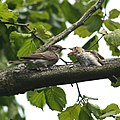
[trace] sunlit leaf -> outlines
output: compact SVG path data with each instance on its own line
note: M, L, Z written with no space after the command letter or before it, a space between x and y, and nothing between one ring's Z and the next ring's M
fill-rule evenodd
M0 20L6 22L16 22L18 18L18 13L14 11L10 11L8 8L8 5L5 3L1 3L0 1Z
M42 40L46 40L52 37L53 35L51 32L46 29L43 25L40 25L36 27L36 35L40 37Z
M88 31L86 27L85 26L81 26L74 31L75 33L75 34L79 35L79 36L84 38L91 35L92 33Z
M16 48L19 48L24 44L25 40L29 39L31 36L31 34L25 34L14 31L12 33L11 31L10 38L10 42L15 45Z
M33 40L31 39L29 39L25 41L24 44L19 50L17 54L18 57L27 56L31 54L31 53L37 49L37 48Z
M50 108L50 109L60 111L62 111L66 104L66 95L62 88L58 87L49 87L46 91L46 97L47 101L46 101L48 105Z
M30 27L33 28L37 28L39 26L43 26L47 29L45 30L49 30L53 27L51 25L45 22L40 22L42 21L38 22L32 23L34 22L29 22Z
M59 114L59 120L78 120L79 115L81 108L79 104L75 104L75 105L69 107L64 111L61 112L61 114Z

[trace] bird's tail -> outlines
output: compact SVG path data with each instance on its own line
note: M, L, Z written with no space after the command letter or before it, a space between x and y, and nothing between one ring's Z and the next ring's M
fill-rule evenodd
M9 64L17 65L22 63L26 63L26 61L24 60L17 60L13 61L9 61Z

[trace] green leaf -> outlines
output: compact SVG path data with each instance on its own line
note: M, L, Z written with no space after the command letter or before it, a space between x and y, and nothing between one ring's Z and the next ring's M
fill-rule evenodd
M24 1L22 0L16 0L18 1L14 0L7 0L6 3L8 4L8 8L13 10L14 9L20 9L18 8L22 7Z
M90 36L93 32L98 31L99 31L100 27L101 29L102 22L101 17L98 15L93 15L95 16L91 16L84 24L84 25L81 26L75 30L75 34L78 34L79 36L84 38L85 37Z
M120 114L120 110L118 105L113 103L109 105L104 109L101 111L104 113L115 110L117 115L119 112Z
M31 91L27 92L27 97L31 104L42 109L43 109L43 108L46 103L45 94L44 90L43 90L39 92L37 91Z
M0 106L0 120L8 120L9 118L8 119L7 114L4 110L3 107Z
M117 82L115 83L110 84L114 87L119 87L120 85L120 77L117 77Z
M116 120L120 120L120 116L116 116Z
M88 108L87 109L85 104L81 109L79 116L79 119L77 120L94 120L92 116L91 117L91 113Z
M88 41L83 47L85 49L89 49L90 48L92 50L98 50L99 47L98 42L98 36L94 35L96 36L94 36L89 40Z
M8 115L9 119L14 119L17 114L18 114L18 110L17 106L16 106L13 104L11 104L8 109Z
M4 42L8 41L8 34L6 34L8 30L5 24L3 24L0 20L0 48L4 47L2 46L4 43Z
M46 40L52 37L53 35L51 32L46 29L43 25L40 25L36 27L36 35L42 39L42 40Z
M8 96L2 96L4 97L0 97L0 105L3 106L8 106L12 103L14 102L15 98L14 96L6 97Z
M0 20L6 22L16 22L18 18L18 13L14 11L10 11L8 8L8 5L5 3L1 3L0 1Z
M82 15L93 5L95 4L95 0L76 0L76 1L74 5L80 12ZM81 17L81 16L80 15L80 17Z
M39 26L43 26L47 29L45 30L49 30L53 27L49 24L44 22L38 22L32 23L34 22L29 22L30 28L37 28Z
M4 52L1 50L0 53L0 69L5 69L7 67L7 63L8 61L6 56Z
M33 0L35 1L31 0L26 0L26 3L30 5L40 3L38 2L43 2L45 0Z
M120 56L120 49L119 51L118 47L111 45L109 45L111 52L112 50L112 55L115 56Z
M90 32L100 31L98 30L101 28L102 24L103 21L102 21L100 16L98 15L94 15L90 17L85 23L85 25Z
M74 104L73 106L69 107L64 111L60 112L62 113L58 115L59 119L60 120L78 120L79 115L81 108L79 104Z
M120 28L120 23L112 21L113 20L108 19L104 21L104 25L111 31L113 31L119 28Z
M112 19L117 18L119 16L120 12L120 11L116 9L112 9L109 13L109 18Z
M118 30L114 30L114 31L110 33L105 35L105 37L104 37L107 43L110 47L111 52L112 50L112 55L115 56L119 56L120 54L120 49L119 51L118 46L120 46L120 29L116 29Z
M112 115L115 115L120 113L120 109L119 109L118 105L113 103L113 104L108 105L104 110L102 110L103 115L100 116L100 118L103 118L101 119L108 117Z
M88 31L89 30L85 27L87 26L81 26L77 28L74 32L75 34L79 35L79 36L84 38L91 35L92 33Z
M68 22L73 23L77 21L80 17L81 16L79 10L78 10L66 0L64 0L62 4L61 5L62 10L67 21L70 21Z
M53 110L62 111L66 104L66 95L62 88L58 87L49 87L46 91L46 101L51 110Z
M104 37L108 44L111 45L115 46L116 47L120 46L120 29L116 29L118 30L114 30L114 31L110 33L105 35L105 37Z
M15 45L16 48L18 49L24 44L25 40L29 39L31 36L31 34L25 34L14 31L12 33L11 31L10 38L10 42Z
M99 106L88 103L87 102L87 106L91 113L93 113L94 116L98 119L100 118L98 117L102 114L101 113Z
M35 11L31 10L30 13L30 19L37 20L35 19L44 20L49 20L49 16L48 12L44 11Z
M33 38L26 40L24 43L24 44L19 50L17 54L18 57L27 56L31 54L31 53L37 49L37 48L33 40L31 39Z

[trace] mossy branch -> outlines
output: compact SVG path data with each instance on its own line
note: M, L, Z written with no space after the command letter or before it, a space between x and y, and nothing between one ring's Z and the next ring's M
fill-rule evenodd
M107 78L113 75L118 76L116 77L120 76L120 59L118 58L119 59L110 60L109 62L102 66L101 66L81 67L79 64L73 64L75 65L70 64L68 65L54 66L49 69L44 68L42 71L38 70L32 70L20 68L13 68L6 70L0 72L0 96L13 95L21 93L24 93L29 90L33 90L37 88L39 88L57 85L69 84L78 82L82 82L96 80Z

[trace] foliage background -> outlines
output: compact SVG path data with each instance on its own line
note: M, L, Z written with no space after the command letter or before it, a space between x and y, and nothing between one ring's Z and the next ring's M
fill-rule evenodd
M46 38L48 38L52 36L53 33L55 35L59 33L66 28L65 24L66 20L72 23L78 20L81 14L82 15L86 10L86 6L84 9L81 8L82 11L75 9L80 7L80 6L75 5L77 6L74 8L65 0L63 4L61 6L63 11L62 12L58 5L56 5L60 2L56 0L49 0L44 2L43 6L38 6L32 2L34 1L28 0L27 1L27 5L26 3L23 7L22 2L22 0L17 1L17 2L13 0L7 0L8 7L13 10L18 10L18 8L20 13L19 17L18 22L26 24L26 23L30 22L30 26L33 33L34 33L33 29L31 28L37 28L37 33L39 33L39 38L45 42L46 42ZM32 36L31 35L31 31L30 31L18 26L12 26L7 24L6 26L2 24L2 22L9 22L13 21L16 22L16 21L15 17L12 21L9 17L6 21L3 16L1 20L1 28L3 31L1 31L0 36L2 41L1 42L1 51L0 49L1 55L1 60L0 64L1 68L2 69L6 68L7 64L7 60L12 60L19 59L15 56L19 57L25 55L29 55L32 51L36 50L39 46L40 45L42 45L42 42ZM80 88L82 93L89 96L94 97L100 98L100 96L104 96L103 97L98 103L102 103L103 107L105 107L103 104L104 104L106 100L106 96L109 100L114 97L108 94L108 91L106 91L107 95L103 95L103 93L101 93L101 87L102 85L102 89L108 87L106 88L110 87L109 83L107 80L106 84L101 84L101 86L97 86L100 85L101 81L97 81L96 84L92 82L90 83L80 83ZM98 21L96 30L91 29L92 25L90 28L88 21L88 25L86 22L86 26L88 29L83 28L85 27L79 28L76 32L76 34L80 33L79 36L84 37L90 36L94 31L99 30L99 29L101 25L101 21L98 16L99 23ZM1 116L5 117L1 119L3 119L7 116L6 113L3 108L4 104L6 106L6 105L13 110L13 108L18 109L19 106L22 110L21 106L14 104L16 101L14 103L14 97L13 99L12 97L11 103L3 103L1 102L3 106L1 107ZM114 31L114 30L119 28L119 24L117 23L113 23L118 25L117 26L117 27L113 25L109 26L109 21L106 21L106 26L109 30ZM81 40L77 36L77 41L76 39L74 43L79 43L74 46L78 45L81 46L90 39L88 37L87 40ZM76 87L72 88L72 92L74 97L74 103L68 102L68 107L69 106L74 104L77 98L77 94L76 96L73 94L77 92ZM68 47L68 43L71 43L70 38L69 38L64 41L65 42L60 42L60 44L66 47ZM115 47L111 47L112 53L114 55L119 55L118 49L116 53ZM69 93L68 88L71 89L71 85L66 86L68 87L64 86L63 87L68 95ZM21 119L19 115L19 111L12 115ZM94 49L103 48L103 43L101 48L97 45ZM28 5L32 5L30 4L34 5L32 9L28 7ZM101 54L105 56L105 59L108 54L103 54L103 51ZM36 2L41 2L45 0L43 0L36 0ZM119 98L115 99L115 97L114 98L116 104L118 99L119 101ZM114 96L116 95L117 96L118 91L114 93ZM41 10L45 12L39 12L36 10ZM81 31L85 30L85 33L81 33L80 30ZM18 101L22 98L20 97L22 96L18 97ZM8 100L6 99L11 99L11 98L5 98L6 102ZM7 114L9 114L12 116L9 110ZM96 88L91 91L89 90L92 88ZM113 103L113 98L110 103L105 104L107 105L111 103L112 100ZM95 93L95 95L91 95L91 93ZM96 95L95 89L96 90L98 94ZM112 92L116 89L112 89L112 91L110 92ZM6 32L7 30L7 34L3 34ZM70 95L67 96L71 96L71 92L70 91ZM94 0L93 3L91 2L92 5L95 1ZM45 11L47 8L48 12ZM44 24L45 28L42 26ZM72 14L67 14L67 13L71 13ZM78 42L78 38L80 41ZM27 49L27 53L25 52ZM4 99L2 97L1 100ZM67 98L70 99L71 102L71 98ZM95 100L93 103L95 104ZM44 113L45 117L46 113ZM41 23L41 26L37 26L40 25ZM52 34L50 33L51 30ZM34 119L36 116L35 114ZM93 44L92 41L91 44ZM90 88L88 86L92 87ZM88 2L87 0L85 1ZM95 25L94 23L93 26ZM18 32L13 32L16 31ZM94 38L93 41L95 40ZM15 107L10 107L13 106ZM78 16L79 13L79 17Z

